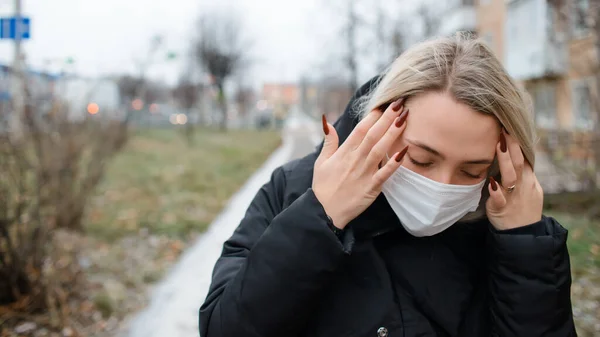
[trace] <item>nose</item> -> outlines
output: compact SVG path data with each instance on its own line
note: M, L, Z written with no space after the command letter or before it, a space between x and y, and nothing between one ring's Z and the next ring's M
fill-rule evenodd
M449 170L443 170L441 169L437 172L436 172L435 176L429 178L437 182L445 184L452 184L453 182L453 172Z

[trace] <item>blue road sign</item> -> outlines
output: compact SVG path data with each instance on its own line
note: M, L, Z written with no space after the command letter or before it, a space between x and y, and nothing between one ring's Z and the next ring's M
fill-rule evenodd
M20 17L18 21L16 17L8 17L4 18L0 18L0 39L9 39L13 40L17 39L24 40L30 39L30 18L26 17Z

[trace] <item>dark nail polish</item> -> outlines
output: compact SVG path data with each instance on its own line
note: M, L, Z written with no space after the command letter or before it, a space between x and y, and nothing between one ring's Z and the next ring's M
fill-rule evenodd
M398 112L401 108L403 105L404 99L401 98L399 99L393 103L392 102L392 106L391 106L393 111Z
M409 111L408 109L404 111L396 120L395 126L399 128L400 127L404 124L407 118L407 116Z
M403 161L402 160L406 154L408 149L408 146L406 146L403 150L399 152L395 159L396 161L397 162Z
M502 134L501 132L500 137L500 149L504 154L507 150L507 146L506 139L503 132Z
M322 119L323 131L325 135L328 135L329 133L329 129L325 115L322 115Z
M493 191L497 191L498 187L497 183L493 177L490 177L490 184L492 188Z

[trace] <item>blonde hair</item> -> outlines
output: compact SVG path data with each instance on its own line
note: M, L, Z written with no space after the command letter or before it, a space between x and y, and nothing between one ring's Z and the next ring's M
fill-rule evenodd
M458 102L465 104L474 110L482 113L495 116L499 122L521 145L524 156L533 168L535 161L534 147L536 139L530 99L513 81L494 54L481 40L473 38L470 34L458 33L453 36L429 40L413 46L397 58L390 66L368 96L364 97L359 103L359 112L362 118L374 109L402 97L407 99L426 92L447 92ZM463 220L479 219L485 215L485 202L489 196L486 185L483 190L482 201L477 211L468 215ZM495 162L490 171L490 175L500 180L498 166Z

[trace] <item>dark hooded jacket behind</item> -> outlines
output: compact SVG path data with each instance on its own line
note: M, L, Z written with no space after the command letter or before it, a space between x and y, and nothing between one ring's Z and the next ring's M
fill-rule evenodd
M524 227L502 232L495 231L487 220L474 223L458 223L438 235L420 238L407 234L382 194L362 215L353 220L339 239L328 226L326 214L310 187L317 152L274 170L270 181L259 191L234 234L225 242L221 256L215 266L209 294L200 310L200 333L202 337L393 337L442 336L483 337L487 336L554 337L575 336L570 299L571 275L566 245L567 231L552 218L544 217L540 222ZM355 99L368 93L375 83L372 79L360 88L335 126L342 142L358 123L351 110Z

